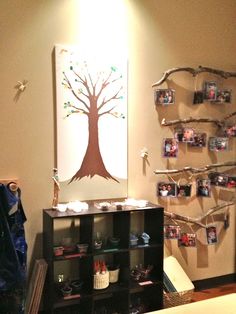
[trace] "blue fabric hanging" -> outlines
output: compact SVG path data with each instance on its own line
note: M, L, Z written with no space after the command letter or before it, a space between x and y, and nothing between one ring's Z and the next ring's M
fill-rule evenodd
M0 299L0 313L23 313L22 310L22 304L16 305L15 310L8 310L7 307L12 307L11 298L19 301L19 293L22 297L25 289L26 277L27 248L27 244L25 238L24 224L26 220L26 218L20 198L21 192L19 188L16 194L9 189L9 185L7 186L0 184ZM9 213L13 206L17 206L16 211L9 215ZM5 311L3 312L3 306Z

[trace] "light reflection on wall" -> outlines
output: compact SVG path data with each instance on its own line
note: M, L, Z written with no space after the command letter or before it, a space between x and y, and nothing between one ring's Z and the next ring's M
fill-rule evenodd
M114 56L127 56L127 26L126 9L125 4L126 0L79 0L78 11L78 23L79 46L87 53L93 55L100 55L102 56L111 54Z

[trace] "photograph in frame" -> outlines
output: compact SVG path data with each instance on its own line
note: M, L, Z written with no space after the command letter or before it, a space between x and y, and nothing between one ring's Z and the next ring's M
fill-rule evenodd
M155 101L155 105L161 105L165 106L170 105L175 103L175 90L171 89L159 89L155 90L155 95L154 99Z
M236 124L228 126L227 125L224 129L224 136L229 137L236 137Z
M234 176L228 176L227 188L236 188L236 175Z
M195 132L193 128L186 127L184 128L183 129L183 135L182 142L191 143L195 140L194 139Z
M210 197L211 195L211 181L208 179L197 179L196 184L197 192L196 190L196 195L200 197Z
M214 226L209 226L211 227L207 227L206 230L207 243L209 244L213 244L217 243L218 239L217 241L217 234L216 227Z
M208 142L208 146L210 151L219 152L227 151L228 150L229 140L227 137L210 137Z
M210 178L211 185L219 186L223 187L227 187L228 185L228 175L226 174L221 173L217 172L210 172L208 175L209 180Z
M183 142L183 135L184 131L183 127L177 127L179 128L175 128L174 131L174 138L179 142Z
M205 89L204 87L205 93L205 100L210 101L211 101L215 102L217 98L217 87L216 82L210 81L206 81L204 85Z
M198 148L206 147L207 141L207 134L205 133L195 133L193 139L193 141L188 144L192 147L200 147Z
M174 138L164 138L163 141L163 152L162 156L166 158L177 158L178 154L178 143L176 139Z
M178 185L177 188L177 197L190 197L191 195L191 189L192 185L190 184L186 184L184 185Z
M180 233L181 229L180 226L176 225L164 225L164 238L167 239L179 239L180 237Z
M188 247L196 247L196 234L194 233L181 233L180 239L178 240L178 244L179 246Z
M177 195L177 184L176 184L172 182L159 182L157 186L157 195L163 197L176 197Z
M233 91L229 90L218 90L217 93L216 101L214 102L219 103L231 103L231 92Z

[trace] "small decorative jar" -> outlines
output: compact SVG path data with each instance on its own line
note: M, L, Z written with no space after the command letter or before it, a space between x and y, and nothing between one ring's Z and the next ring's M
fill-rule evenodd
M138 243L138 238L135 234L131 233L130 236L130 246L136 246Z
M108 287L109 285L109 273L110 272L106 271L103 273L98 273L94 275L94 289L97 290L104 289Z
M112 283L116 283L118 281L119 275L119 271L120 271L119 267L108 267L109 271L109 282Z
M82 244L78 243L77 246L78 252L81 253L87 253L88 248L88 244Z
M83 285L83 282L79 280L73 280L72 282L71 280L71 285L73 292L79 292L81 289Z
M70 284L66 282L61 288L61 292L63 296L63 297L67 297L71 295L72 291L72 287L69 285Z
M148 244L149 244L150 237L147 233L143 232L141 235L141 238L143 242L143 244L147 245Z
M62 256L64 251L64 248L61 246L57 246L53 248L54 252L54 256Z
M109 237L108 240L109 247L110 246L113 248L117 248L119 245L120 239L115 237Z

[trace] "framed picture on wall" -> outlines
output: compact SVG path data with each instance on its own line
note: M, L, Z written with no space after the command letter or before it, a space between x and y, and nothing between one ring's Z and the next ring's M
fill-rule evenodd
M176 225L164 225L164 238L167 239L179 239L180 237L180 233L181 229L180 226Z
M159 89L155 90L154 98L155 102L155 105L161 105L165 106L167 105L174 104L175 102L175 90L171 89Z
M221 152L226 151L228 150L228 146L229 140L227 137L210 137L208 142L209 150L216 152Z
M192 188L191 184L186 184L184 185L178 185L177 188L177 197L190 197L191 195L191 186Z
M217 93L216 101L214 102L219 103L231 103L231 90L218 90Z
M194 233L181 233L181 235L178 241L178 245L180 246L189 247L196 247L196 234Z
M194 140L194 138L195 132L193 128L186 127L184 128L176 128L174 132L174 136L177 141L180 142L192 143Z
M211 226L206 228L207 243L209 244L213 244L217 243L217 233L216 228L215 226Z
M232 125L231 125L224 128L224 135L227 137L236 137L236 124Z
M195 133L193 137L193 141L188 143L192 147L197 147L201 148L202 147L206 147L207 138L207 134L205 133Z
M217 172L210 172L208 175L208 176L210 180L212 185L214 185L218 186L227 187L228 183L228 175L226 174L221 173Z
M235 188L236 186L236 175L234 176L228 176L227 188Z
M172 182L159 182L157 186L157 194L158 196L167 197L176 197L177 195L177 184L176 184Z
M205 95L205 97L204 98L209 101L216 101L217 97L217 87L216 82L210 81L206 81L204 85Z
M202 197L210 197L211 195L211 181L207 179L197 179L196 184L197 192L197 196Z
M164 138L163 141L163 157L168 158L176 158L178 154L178 143L176 139L174 138Z

